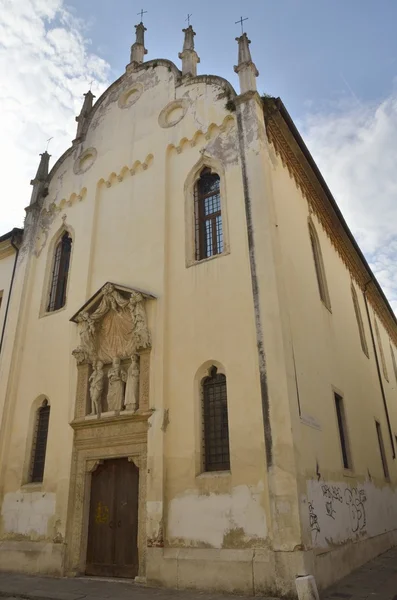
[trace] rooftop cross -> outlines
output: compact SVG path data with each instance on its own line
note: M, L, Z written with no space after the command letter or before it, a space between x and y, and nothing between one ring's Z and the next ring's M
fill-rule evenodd
M141 22L143 22L143 15L147 13L149 11L144 11L142 8L141 11L138 13L136 14L140 15L141 19Z
M190 17L192 17L192 14L188 14L187 17L186 21L188 22L188 26L190 26Z
M241 15L240 20L236 21L235 24L237 24L241 23L242 36L244 33L243 22L247 20L248 20L248 16L247 18L243 18Z
M54 137L50 137L47 141L46 153L48 150L49 144L50 142L53 138Z

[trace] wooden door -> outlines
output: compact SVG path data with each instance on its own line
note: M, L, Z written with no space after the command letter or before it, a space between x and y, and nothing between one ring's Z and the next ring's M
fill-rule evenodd
M105 461L92 475L86 573L91 575L117 577L135 577L138 573L138 552L137 543L138 521L138 502L139 472L136 466L127 459L116 459Z

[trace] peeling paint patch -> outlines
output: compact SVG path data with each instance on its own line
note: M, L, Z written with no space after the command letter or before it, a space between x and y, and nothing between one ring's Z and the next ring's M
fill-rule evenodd
M184 545L201 546L220 548L229 542L236 548L236 536L244 542L244 547L251 543L267 537L267 526L265 513L260 501L262 493L262 486L248 486L242 485L233 489L232 494L217 494L201 495L196 491L187 493L172 500L169 507L168 528L168 536L171 542L176 539L184 541Z
M16 492L14 493L9 493L5 495L1 511L4 533L9 534L25 536L32 538L43 537L47 536L49 520L55 515L56 497L55 493L31 492L32 493Z

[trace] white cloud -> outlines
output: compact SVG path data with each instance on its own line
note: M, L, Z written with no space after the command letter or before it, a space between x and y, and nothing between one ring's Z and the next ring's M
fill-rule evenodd
M345 102L316 114L308 114L301 125L303 136L360 246L385 292L395 311L397 310L397 101L397 94L393 94L378 105L355 102L350 104Z
M80 111L84 95L93 79L93 91L98 96L108 85L109 65L102 59L89 51L89 40L84 37L85 31L82 23L71 14L64 5L64 0L3 0L0 15L0 71L2 75L0 82L0 160L2 180L0 235L13 227L22 225L25 207L29 204L31 191L29 183L36 173L40 154L45 148L47 139L54 136L49 150L52 155L51 164L69 147L76 131L75 117Z

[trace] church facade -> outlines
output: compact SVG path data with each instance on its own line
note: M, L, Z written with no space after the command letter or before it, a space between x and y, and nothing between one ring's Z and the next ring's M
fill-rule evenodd
M168 59L145 61L144 25L140 23L125 73L96 101L88 91L79 117L75 141L49 171L49 153L42 154L23 228L0 237L1 339L0 370L0 569L64 576L91 575L134 578L163 586L244 593L295 596L310 575L322 589L397 542L397 325L395 316L280 98L259 97L247 34L238 37L239 94L223 78L198 74L193 27L186 28L181 71Z

